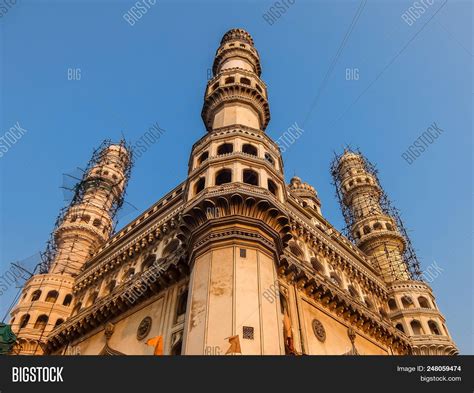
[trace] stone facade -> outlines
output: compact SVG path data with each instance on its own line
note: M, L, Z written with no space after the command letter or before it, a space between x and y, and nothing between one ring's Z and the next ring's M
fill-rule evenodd
M207 83L202 114L207 133L192 146L187 179L117 233L110 238L110 205L123 191L124 163L129 153L117 144L102 153L112 164L106 176L115 175L118 180L108 192L92 187L80 206L71 207L56 234L58 252L48 272L33 276L25 285L21 299L12 312L13 329L20 339L18 352L26 354L140 355L153 353L153 348L144 344L150 337L163 336L164 354L209 355L225 354L229 347L229 338L238 336L242 355L306 354L353 355L457 354L456 350L428 284L412 279L403 260L404 243L394 220L379 208L377 196L379 185L360 165L361 156L350 151L343 154L338 164L340 180L344 187L344 201L359 219L352 229L356 242L352 242L340 233L323 217L319 198L314 188L295 176L287 186L284 179L283 163L279 148L265 133L270 117L266 84L261 79L261 64L251 36L245 30L233 29L225 34L217 51L213 67L214 77ZM361 206L361 195L371 195L371 206ZM382 249L390 249L390 258L376 258ZM383 229L376 233L365 230L379 226ZM100 220L99 230L92 224L95 218ZM85 211L89 221L80 220ZM44 314L46 322L36 322Z

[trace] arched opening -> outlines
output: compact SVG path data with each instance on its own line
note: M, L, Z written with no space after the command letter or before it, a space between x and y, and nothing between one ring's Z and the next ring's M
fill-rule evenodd
M412 299L411 298L411 297L405 295L405 296L402 297L401 300L403 307L407 309L414 308L414 304Z
M388 301L388 304L390 311L394 311L398 309L396 302L394 298L390 298Z
M430 320L428 321L428 325L430 329L431 334L436 335L441 335L441 332L439 328L437 323L435 321L431 320Z
M40 315L37 319L34 326L35 329L41 329L41 330L45 329L46 326L48 321L48 316L44 314L42 315Z
M266 161L269 162L273 167L275 163L275 162L273 158L269 153L265 152L264 156Z
M42 292L40 291L42 290L36 290L32 293L31 300L31 301L35 301L39 300L40 297Z
M195 194L197 194L203 190L205 186L205 179L206 178L202 177L196 182L195 187Z
M229 183L232 181L232 171L229 169L223 169L216 173L215 182L216 185L220 185L224 184Z
M277 185L270 179L268 179L267 182L267 186L269 191L276 196L277 194Z
M373 226L373 227L375 230L379 230L383 229L382 224L380 222L376 222Z
M242 147L242 152L251 155L256 156L258 155L258 151L256 147L250 144L244 144Z
M320 262L314 257L310 260L312 266L316 272L320 273L320 274L324 275L325 271L323 264Z
M411 321L410 325L412 329L414 335L420 335L424 334L424 332L420 322L418 320L415 320Z
M53 291L49 291L46 297L45 301L48 302L55 303L59 295L59 293L55 290L51 290Z
M387 230L388 230L392 231L393 229L392 225L390 223L386 223L385 225Z
M19 327L22 328L26 327L30 319L30 315L28 314L26 314L21 317L21 318Z
M369 226L367 225L363 227L363 230L364 234L369 234L370 232L371 231Z
M249 85L250 87L251 83L250 79L243 77L241 78L240 79L240 83L247 85Z
M89 222L91 217L88 215L84 215L81 217L81 221L86 222L84 223L88 223Z
M55 326L55 328L63 323L64 321L64 320L60 318L56 321Z
M233 144L229 143L224 143L220 145L217 150L217 154L220 155L231 153L233 152Z
M94 219L93 222L93 226L99 228L101 224L101 223L100 219Z
M431 308L428 301L425 297L421 296L419 297L418 298L418 302L421 308L427 308L427 309Z
M201 165L204 161L208 159L209 155L208 151L203 152L199 157L198 160L198 165Z
M397 323L395 327L400 331L404 333L405 333L405 331L403 325L401 323Z
M235 78L233 77L227 77L225 80L225 84L230 84L235 82Z
M71 303L73 298L71 294L67 294L64 299L63 302L63 306L70 306Z
M246 168L243 172L243 181L244 183L256 186L258 186L259 182L259 177L258 173L253 170L247 169Z

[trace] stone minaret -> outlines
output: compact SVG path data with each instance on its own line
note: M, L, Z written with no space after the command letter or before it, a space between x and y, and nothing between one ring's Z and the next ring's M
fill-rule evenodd
M19 338L21 354L42 354L42 344L52 330L63 322L71 315L73 300L72 294L74 279L88 259L94 254L96 250L108 240L113 230L113 215L122 197L127 180L127 173L130 166L130 154L124 143L116 144L105 143L105 147L94 154L90 168L77 186L73 201L60 220L52 236L52 252L45 254L46 259L41 272L31 277L25 284L19 302L11 312L13 329Z
M266 85L260 78L261 73L260 58L250 34L241 29L232 29L224 35L215 57L213 68L214 77L207 84L202 115L208 133L193 145L189 163L187 194L188 206L183 213L182 238L190 253L191 276L188 307L191 311L186 323L183 354L224 353L229 346L228 337L238 336L244 354L285 354L279 301L271 303L262 298L262 292L274 286L277 279L276 260L288 239L289 226L283 203L286 199L282 160L278 146L264 133L270 119Z
M397 279L402 280L409 279L408 267L403 259L403 254L406 245L403 237L399 232L395 220L383 211L381 204L381 189L375 176L370 173L362 155L347 151L341 157L336 168L339 181L342 201L348 208L352 217L350 231L359 248L372 258L376 269L379 269L385 281L390 282Z
M381 201L383 193L377 178L370 169L366 159L360 154L346 150L333 167L333 171L341 198L346 209L346 220L356 245L370 257L375 269L379 270L389 289L389 298L388 307L390 311L389 315L394 325L412 339L415 354L457 354L457 349L445 325L445 319L437 307L433 293L429 285L413 276L410 272L405 251L408 246L406 237L402 235L395 219L389 214L388 209L383 209Z

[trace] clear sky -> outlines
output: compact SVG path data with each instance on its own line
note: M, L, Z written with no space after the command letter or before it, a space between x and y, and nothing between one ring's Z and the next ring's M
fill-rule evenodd
M383 186L402 214L424 269L435 262L442 270L431 284L451 332L462 353L473 353L472 188L472 7L469 1L427 1L423 14L409 25L402 17L413 1L367 1L356 23L350 27L361 2L357 1L296 1L271 26L263 17L274 1L158 1L132 26L122 17L136 1L18 1L0 18L1 34L1 136L17 123L27 132L0 157L1 189L1 275L12 261L22 260L44 249L59 209L64 205L61 175L85 166L93 150L104 138L119 139L122 131L131 142L138 140L155 122L167 132L136 161L128 187L127 200L139 209L123 217L119 225L125 224L186 178L190 146L206 132L200 117L208 71L222 35L230 28L241 27L251 32L261 56L263 81L267 82L272 119L266 132L275 139L295 122L306 131L283 155L287 182L295 173L318 189L324 216L338 228L344 227L328 169L335 151L340 152L347 143L360 148L378 167ZM434 122L444 131L411 166L400 156ZM12 288L0 298L2 318L16 291ZM80 80L67 80L69 68L80 69ZM346 80L346 69L358 69L359 79ZM331 66L340 47L336 65Z

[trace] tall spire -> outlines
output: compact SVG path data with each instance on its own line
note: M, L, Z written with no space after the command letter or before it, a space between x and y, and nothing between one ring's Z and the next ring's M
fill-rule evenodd
M202 111L202 118L208 131L218 128L237 124L263 130L267 127L270 117L266 84L260 79L261 71L259 54L254 46L252 37L244 29L231 29L224 35L217 50L213 66L213 78L209 80L206 88L204 105Z
M348 230L359 248L372 258L375 268L379 269L385 281L390 282L397 280L409 280L410 276L408 265L404 259L404 255L406 247L406 240L400 232L395 219L382 206L382 200L383 192L374 171L370 171L370 167L364 157L360 154L346 149L342 155L335 162L332 169L341 201L346 212L345 217L349 226Z
M70 204L59 217L46 251L43 256L43 262L40 269L40 273L33 276L25 283L20 300L11 313L13 330L18 336L19 347L16 351L22 354L42 354L43 345L51 331L61 325L72 313L74 279L94 252L109 239L113 229L113 221L115 213L120 206L131 166L131 154L123 141L117 144L106 141L94 153L81 181L76 185L74 196Z

